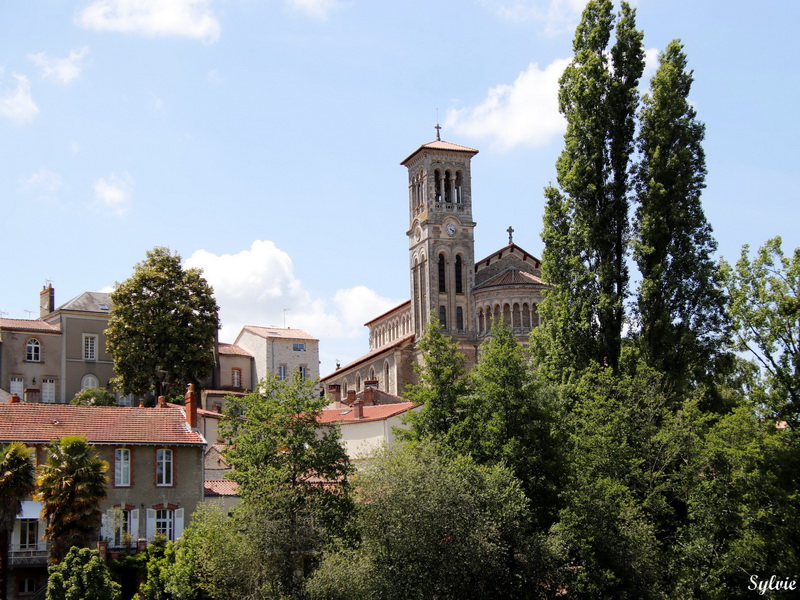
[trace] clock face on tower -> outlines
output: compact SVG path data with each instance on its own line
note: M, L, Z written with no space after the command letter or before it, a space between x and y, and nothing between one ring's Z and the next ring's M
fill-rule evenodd
M450 223L451 224L447 224L446 229L447 234L451 236L454 236L456 232L456 228L454 224Z

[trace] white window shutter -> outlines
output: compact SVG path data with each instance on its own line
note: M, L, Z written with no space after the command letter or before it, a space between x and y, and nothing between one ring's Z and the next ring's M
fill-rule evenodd
M174 511L175 521L175 530L174 539L176 540L181 538L183 533L184 527L184 508L179 508Z
M156 511L153 509L146 509L146 539L150 542L154 540L156 531Z
M114 515L110 509L101 515L101 533L100 535L102 540L109 540L113 539L113 533Z
M140 534L139 531L139 509L134 509L130 511L130 535L133 542L139 539Z

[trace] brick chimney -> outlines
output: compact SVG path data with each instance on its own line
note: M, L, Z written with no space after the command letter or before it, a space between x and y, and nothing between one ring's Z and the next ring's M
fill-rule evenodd
M46 284L40 293L40 319L52 313L55 308L55 302L54 289L51 284Z
M354 419L363 419L363 402L360 400L354 402L353 407L353 415Z
M347 404L351 406L355 403L356 399L356 391L354 390L349 390L347 393L346 405Z
M364 405L372 405L376 404L377 394L373 394L378 388L379 383L377 379L369 379L364 382Z
M197 429L197 417L198 401L197 394L195 390L195 384L191 383L187 386L187 391L184 397L185 403L185 410L187 423L190 428L194 430Z
M341 385L336 384L332 384L328 386L328 393L330 400L330 402L334 403L335 408L341 408Z
M7 402L12 403L21 403L21 399L20 397L17 393L13 393Z

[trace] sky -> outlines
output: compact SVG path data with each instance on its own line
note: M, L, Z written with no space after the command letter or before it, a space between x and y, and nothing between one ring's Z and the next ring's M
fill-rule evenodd
M319 339L322 376L368 351L365 322L409 298L407 173L399 162L435 136L434 125L440 122L442 139L480 150L471 163L477 260L506 245L508 226L514 226L514 243L540 257L544 186L555 182L555 161L563 147L564 122L557 110L557 80L571 57L573 33L584 4L579 0L147 0L28 0L0 2L0 208L2 231L0 317L38 318L38 291L52 282L57 306L86 291L108 291L128 277L150 248L163 245L180 254L186 267L200 267L214 289L222 320L221 341L232 342L243 325L299 327ZM695 79L690 98L706 128L707 187L702 198L723 258L735 262L744 243L756 248L779 234L788 252L800 245L800 181L798 161L800 75L794 45L800 3L693 0L638 0L634 4L649 60L641 88L645 92L661 51L674 38L681 38Z

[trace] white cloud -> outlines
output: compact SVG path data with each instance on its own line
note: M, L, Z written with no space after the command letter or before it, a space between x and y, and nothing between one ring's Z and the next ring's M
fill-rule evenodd
M121 177L113 173L107 178L99 178L94 185L94 193L95 201L100 205L110 210L118 216L122 216L127 212L132 196L133 181L129 174L123 174Z
M397 305L400 301L384 298L365 286L339 290L329 299L315 297L294 274L292 258L269 240L255 240L249 249L233 254L217 255L204 250L198 250L185 260L185 267L202 268L206 279L213 288L223 326L220 336L221 340L231 342L244 325L251 325L299 328L321 340L321 353L338 352L341 359L347 360L367 351L365 322ZM352 341L358 342L354 351Z
M534 20L544 23L546 32L554 35L559 33L573 31L586 4L586 0L550 0L546 3L541 0L481 0L481 3L501 18L517 22Z
M21 124L28 122L34 118L39 112L39 108L32 99L29 80L25 76L14 73L13 76L17 81L16 88L0 93L0 116L4 117Z
M526 71L521 73L513 84L504 84L490 89L485 100L475 107L449 110L445 122L446 127L466 136L490 140L492 149L506 151L518 146L543 146L565 129L565 122L558 110L558 81L564 69L569 63L569 59L558 59L542 70L533 62Z
M339 7L337 0L287 0L288 5L294 9L311 17L323 20L327 18L329 14Z
M29 177L21 180L22 187L25 191L42 196L47 197L59 191L63 185L62 179L60 175L44 168L43 167Z
M656 71L659 65L659 50L655 48L651 48L645 50L645 67L642 79L642 81L647 82Z
M88 52L88 48L84 47L79 50L72 50L67 58L51 58L47 56L45 52L27 55L29 59L42 69L44 79L53 79L65 85L69 83L81 75L81 62Z
M79 24L88 29L155 36L170 36L187 37L208 42L216 41L220 33L220 25L215 15L210 8L211 0L96 0L80 12L76 19Z

